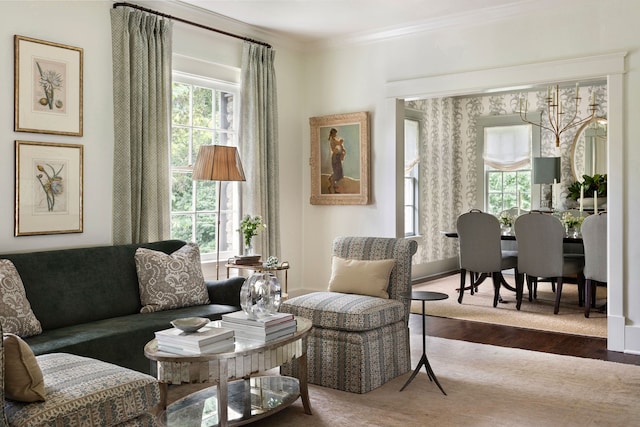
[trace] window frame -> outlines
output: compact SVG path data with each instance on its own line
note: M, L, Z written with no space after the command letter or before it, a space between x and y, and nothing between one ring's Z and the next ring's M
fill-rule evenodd
M478 117L476 125L477 169L477 179L479 184L483 184L477 186L477 205L481 206L485 212L489 212L489 171L486 166L483 157L485 139L485 128L496 127L501 127L521 125L527 125L522 120L519 115L498 115L493 116ZM540 151L540 140L541 142L540 127L529 125L531 130L531 161ZM530 199L531 207L540 206L540 184L533 184L532 178ZM531 114L532 118L540 113L532 112ZM532 171L532 162L529 168ZM495 172L495 169L491 171Z
M403 152L405 156L403 160L403 197L404 237L416 237L420 235L419 219L420 217L420 179L420 161L415 166L415 174L404 175L404 169L406 160L407 146L407 135L404 131L404 148ZM423 116L421 112L406 107L403 122L404 129L406 129L406 121L417 122L417 140L416 149L419 160L420 156L420 149L422 138L422 132ZM411 215L412 223L410 232L407 231L407 209L411 209ZM410 185L410 192L411 201L407 201L407 185Z
M185 166L173 166L171 155L173 136L169 148L169 165L171 204L170 208L172 220L175 214L196 216L200 214L214 214L217 234L217 208L218 200L221 200L220 215L220 235L215 238L216 245L220 245L219 260L225 260L234 256L240 251L240 235L237 231L239 226L241 210L241 186L236 182L211 182L215 187L215 197L213 209L197 209L197 199L196 182L192 181L192 204L190 210L180 211L173 211L173 180L174 172L192 174L196 154L192 153L193 135L191 131L189 145L189 156L194 156L188 160L189 164ZM209 131L220 134L227 134L226 145L238 146L240 110L240 85L235 83L222 81L212 77L195 75L176 70L172 71L172 83L178 83L210 89L215 91L231 93L233 97L233 119L234 127L231 131L216 128L214 123L212 128L189 125L190 126L179 125L175 127ZM215 262L217 258L217 250L209 252L201 252L201 262ZM192 220L192 242L196 239L196 222ZM214 133L211 143L216 143L218 139ZM171 131L172 137L174 128L173 120L171 120ZM173 116L173 101L171 107L171 116ZM194 107L190 105L190 116ZM222 199L218 194L220 187ZM224 208L230 204L231 207Z

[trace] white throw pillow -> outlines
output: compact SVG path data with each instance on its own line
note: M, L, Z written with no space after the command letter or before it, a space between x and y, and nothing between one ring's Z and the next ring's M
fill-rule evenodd
M33 336L42 333L42 327L32 310L29 302L27 298L23 283L16 268L10 260L4 259L0 259L0 319L4 331L10 333L23 337Z
M142 307L140 312L145 313L198 305L210 304L208 293L204 281L200 259L199 247L193 243L188 243L168 256L164 252L141 248L137 249L135 255L136 268L138 277L141 302Z
M328 289L329 291L373 296L383 298L389 298L387 291L391 272L395 265L395 259L373 260L365 260L345 259L337 256L333 256L332 261L332 273Z

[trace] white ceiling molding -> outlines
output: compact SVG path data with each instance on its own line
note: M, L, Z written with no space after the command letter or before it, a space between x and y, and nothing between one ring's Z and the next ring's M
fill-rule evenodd
M352 44L361 44L381 41L429 32L446 29L484 25L522 15L534 10L538 10L542 7L548 7L555 2L551 0L524 0L520 2L460 12L449 16L436 18L394 27L356 34L352 36L327 39L310 45L315 48L327 48Z
M588 80L602 78L610 74L625 73L625 60L626 52L616 52L601 55L512 66L433 76L388 82L386 86L386 97L395 98L403 98L407 100L448 96L466 95L484 92L498 86L504 87L528 84L533 85Z

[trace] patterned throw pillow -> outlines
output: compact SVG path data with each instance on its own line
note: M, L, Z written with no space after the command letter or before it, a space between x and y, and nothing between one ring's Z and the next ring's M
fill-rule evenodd
M189 243L169 255L159 251L142 248L136 250L135 259L139 285L142 308L140 313L147 313L190 306L209 304L209 299L202 272L199 248L195 243Z
M3 333L4 361L4 376L5 396L10 399L22 402L33 402L45 400L45 391L43 375L33 352L30 348L21 338L16 335L8 333Z
M17 270L11 261L6 259L0 259L0 319L4 331L24 337L40 334L43 331L41 325L32 310L25 291L24 286Z
M383 298L389 298L387 291L391 272L395 265L395 259L371 260L364 260L346 259L334 256L332 258L332 272L329 284L328 290L332 292L338 292L365 295Z

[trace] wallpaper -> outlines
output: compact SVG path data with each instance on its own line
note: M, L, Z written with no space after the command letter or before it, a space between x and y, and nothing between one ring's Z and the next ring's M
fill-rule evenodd
M454 230L457 217L477 205L476 196L479 184L476 158L478 151L476 145L476 123L480 117L518 114L521 99L528 101L528 111L537 111L541 114L538 119L543 126L549 126L546 101L547 89L534 91L448 98L425 99L407 102L406 107L421 112L419 187L419 226L420 234L418 251L414 257L416 263L421 264L458 257L457 240L443 236L442 230ZM562 132L560 147L555 147L555 135L544 128L541 133L540 153L533 153L534 156L550 157L561 156L562 177L558 198L560 210L569 207L566 202L567 188L574 180L571 170L571 148L579 125ZM596 117L606 117L607 84L581 86L576 120L587 117L593 91L597 105ZM576 111L574 85L559 90L564 112L567 117ZM536 123L536 117L529 115L528 119Z

